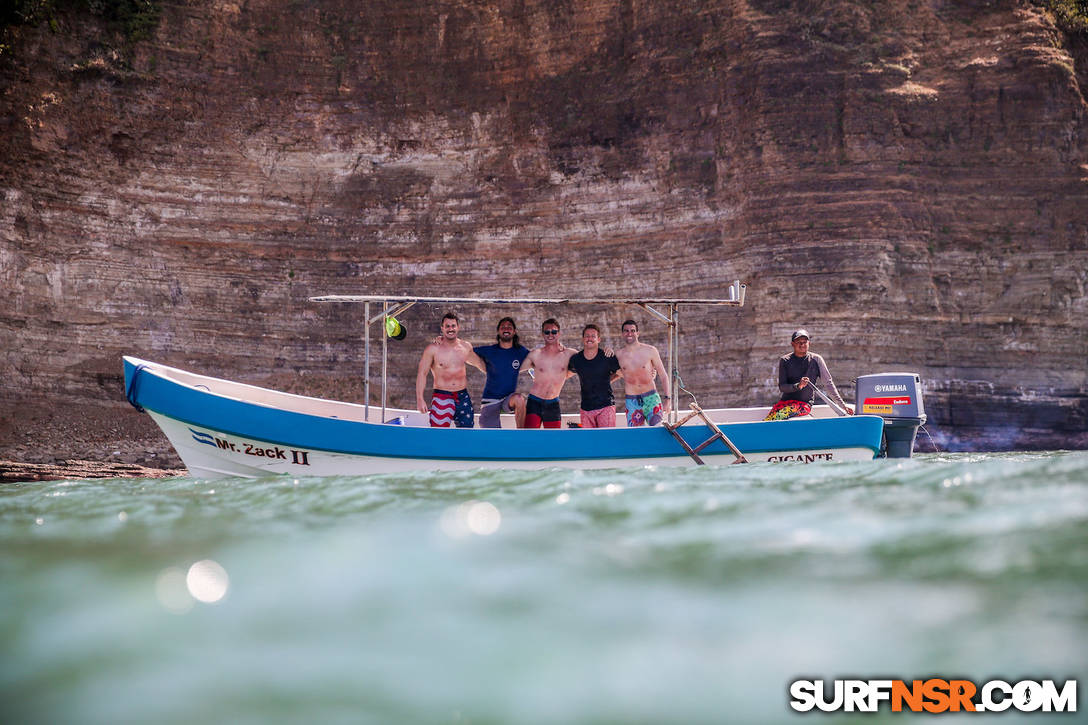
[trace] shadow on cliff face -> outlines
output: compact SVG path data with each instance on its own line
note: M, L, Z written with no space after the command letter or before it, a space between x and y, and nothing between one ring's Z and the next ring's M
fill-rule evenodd
M113 54L113 62L122 68L128 65L127 52L134 44L151 38L159 25L161 14L161 0L99 0L84 2L77 0L6 0L0 7L0 62L6 61L12 54L21 39L21 28L47 25L53 33L82 32L84 18L102 24L117 45L122 47L122 52ZM74 28L68 26L68 21L74 22Z
M629 155L624 161L629 171L643 161L633 142L665 125L677 99L713 101L719 85L712 71L725 60L724 38L715 35L726 23L726 11L720 7L699 8L661 4L635 11L632 3L627 0L600 7L599 26L611 29L597 41L569 48L564 62L549 65L537 62L523 90L503 88L503 93L511 94L511 119L517 134L527 135L534 126L546 128L547 142L561 165L570 165L569 152L573 149L606 149ZM560 11L554 22L576 29L578 19L573 6Z
M1082 26L1075 30L1067 31L1067 48L1074 62L1074 70L1080 95L1085 104L1088 105L1088 19L1085 19ZM1084 12L1088 15L1088 6Z
M983 386L985 391L969 384L960 384L941 391L929 393L926 404L929 420L927 427L939 449L954 452L965 451L1038 450L1068 448L1088 448L1088 396L1075 390L1055 391L1047 405L1038 405L1034 395L1025 395L1024 391Z
M375 208L391 209L406 204L419 204L426 196L432 182L432 177L411 167L387 167L379 166L370 173L362 173L353 175L344 182L338 200L345 209L351 211Z

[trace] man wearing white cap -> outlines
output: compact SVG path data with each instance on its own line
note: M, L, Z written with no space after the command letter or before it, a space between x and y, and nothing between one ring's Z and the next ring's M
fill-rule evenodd
M821 389L851 415L855 413L845 402L839 393L823 358L818 354L809 352L810 335L805 329L797 329L791 336L792 353L783 356L779 362L779 387L782 394L780 402L795 401L806 404L798 408L807 408L811 406L814 396L813 383L819 379Z

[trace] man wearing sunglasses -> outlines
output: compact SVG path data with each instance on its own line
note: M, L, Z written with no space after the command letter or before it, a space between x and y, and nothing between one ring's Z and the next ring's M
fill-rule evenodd
M559 394L568 375L568 366L571 356L577 352L574 348L564 348L559 341L559 323L552 317L543 322L541 328L544 345L531 351L522 363L521 370L532 370L533 382L526 404L525 428L561 428L561 413L559 403Z

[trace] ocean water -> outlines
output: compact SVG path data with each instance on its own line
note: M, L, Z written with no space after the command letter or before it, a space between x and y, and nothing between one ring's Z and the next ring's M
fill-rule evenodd
M191 479L40 482L0 485L0 723L675 723L903 721L912 715L802 715L790 711L788 688L793 679L956 677L975 681L1088 678L1088 452L932 454L905 461L577 471L425 473L363 477L206 481ZM942 715L941 722L1085 721L1086 704L1074 715Z

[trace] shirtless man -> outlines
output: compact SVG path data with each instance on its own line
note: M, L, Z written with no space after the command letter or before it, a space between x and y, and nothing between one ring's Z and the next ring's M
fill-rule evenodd
M568 375L568 366L570 358L578 351L573 348L563 348L559 342L559 324L553 317L543 322L541 329L545 344L531 351L522 364L521 370L532 369L534 378L526 404L525 428L561 428L561 415L559 403L559 394Z
M451 312L442 317L440 338L425 348L418 367L416 384L417 408L421 413L430 412L430 426L435 427L445 427L472 428L474 421L474 411L467 389L466 363L485 372L485 363L474 351L469 343L458 338L459 322L457 315ZM434 388L430 407L425 404L423 395L429 371L434 377Z
M629 319L622 323L621 331L626 345L616 352L625 386L627 427L635 427L647 424L651 426L657 425L669 411L671 402L668 375L656 347L638 341L638 327L636 322ZM654 378L655 370L664 395L659 395L655 387Z

